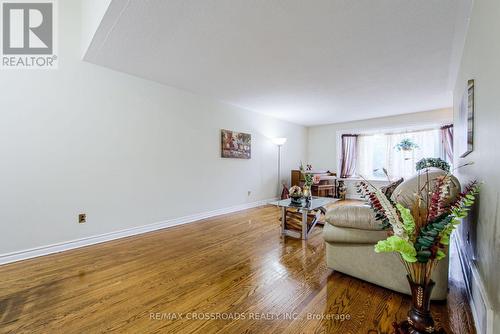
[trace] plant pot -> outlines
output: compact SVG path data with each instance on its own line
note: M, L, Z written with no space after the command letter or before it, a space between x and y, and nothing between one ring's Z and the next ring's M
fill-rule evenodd
M396 334L422 334L437 333L446 334L443 329L436 330L434 322L430 310L431 293L435 284L431 279L428 284L423 285L413 282L408 275L407 278L410 285L412 296L412 305L410 311L409 309L407 320L398 324L396 323L393 324Z
M291 199L291 203L297 205L301 205L302 203L302 196L300 197L290 197Z

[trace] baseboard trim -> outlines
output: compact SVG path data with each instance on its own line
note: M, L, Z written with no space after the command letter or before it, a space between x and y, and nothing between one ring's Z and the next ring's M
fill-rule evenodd
M20 251L2 254L0 254L0 265L16 262L42 256L61 252L114 240L176 226L190 223L209 218L225 214L232 213L265 205L277 198L263 200L247 203L234 206L195 214L163 221L146 225L131 228L89 237L82 238Z
M476 263L467 260L462 253L461 249L463 249L460 241L458 237L454 238L455 244L459 258L463 276L465 281L468 301L470 305L477 333L480 334L493 334L493 329L494 313L485 288L484 283L479 273ZM465 270L467 265L471 270L470 282Z

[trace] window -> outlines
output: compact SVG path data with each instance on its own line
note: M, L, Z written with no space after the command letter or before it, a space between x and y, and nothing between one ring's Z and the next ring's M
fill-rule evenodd
M384 168L386 169L390 178L394 179L402 177L407 178L415 174L415 165L421 158L435 157L439 157L443 158L443 147L440 128L410 132L386 134L358 135L357 142L356 170L355 175L364 177L368 179L386 179ZM418 147L410 150L398 150L397 145L407 138Z

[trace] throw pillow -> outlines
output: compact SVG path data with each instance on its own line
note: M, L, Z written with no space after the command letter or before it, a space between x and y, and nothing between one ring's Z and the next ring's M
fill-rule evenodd
M390 199L394 191L397 187L398 185L402 183L404 179L402 178L399 179L393 182L386 186L381 187L380 189L388 199Z

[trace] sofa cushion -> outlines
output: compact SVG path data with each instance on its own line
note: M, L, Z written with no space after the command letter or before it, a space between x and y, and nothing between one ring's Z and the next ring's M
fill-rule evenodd
M353 228L340 227L329 224L325 224L323 230L323 236L326 242L331 243L359 244L376 244L379 240L383 240L387 238L387 232L382 230L365 230Z
M325 217L325 221L330 224L339 227L355 228L357 229L378 231L382 229L380 223L375 220L375 213L369 205L363 203L359 205L342 205L334 207L328 211Z
M355 244L333 243L327 243L326 248L327 266L332 269L392 290L407 294L411 294L404 267L400 262L399 256L394 253L375 253L373 244ZM444 300L447 298L448 278L448 256L439 263L431 276L436 283L431 296L432 300Z
M430 189L434 191L435 184L438 177L444 177L448 173L440 169L434 167L430 167L419 171L416 175L402 182L394 191L391 198L394 202L400 203L407 208L411 208L414 204L416 198L414 194L418 191L419 185L422 190L423 207L425 206L427 197L424 192L423 185L427 182L427 178L429 179ZM458 180L455 176L451 175L451 181L449 187L449 194L447 203L451 203L456 198L460 191L461 186Z

